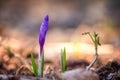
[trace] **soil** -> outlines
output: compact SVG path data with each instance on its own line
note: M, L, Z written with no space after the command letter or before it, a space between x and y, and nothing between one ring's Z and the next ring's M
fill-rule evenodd
M30 60L30 56L28 55L25 56L27 57L23 56L20 56L24 58L21 59L19 54L19 57L16 57L14 53L12 53L8 48L7 50L2 48L0 48L0 80L61 80L60 73L58 65L57 64L57 68L56 68L54 63L50 61L45 61L45 73L44 78L39 79L35 77L33 73L29 70L28 66L25 65L31 65ZM99 77L100 80L120 80L120 64L119 60L112 60L104 64L102 63L104 63L101 59L100 57L94 66L94 73L97 73ZM89 62L83 59L78 59L80 60L68 60L67 63L67 70L73 70L77 68L80 69L78 68L83 68L85 69L89 64ZM49 66L50 63L53 66ZM27 61L28 61L28 63L24 63ZM24 60L25 57L26 60Z
M116 61L111 61L109 62L105 65L101 67L96 71L99 76L100 80L120 80L120 64Z

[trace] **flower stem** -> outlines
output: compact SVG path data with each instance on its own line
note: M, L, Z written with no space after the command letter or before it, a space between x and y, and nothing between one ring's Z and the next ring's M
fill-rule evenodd
M44 65L44 51L41 56L39 53L38 64L38 69L39 77L43 77Z

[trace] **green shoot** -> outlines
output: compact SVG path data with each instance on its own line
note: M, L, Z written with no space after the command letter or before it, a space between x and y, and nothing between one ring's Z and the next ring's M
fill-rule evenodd
M40 77L43 77L44 72L43 74L44 70L44 51L43 49L42 56L39 55L39 57L38 64L39 62L38 67L38 72Z
M61 48L61 71L64 72L66 71L66 50L65 47L63 51Z
M35 76L38 77L38 68L36 63L34 57L33 53L31 51L31 57L32 65L32 69Z
M93 60L89 66L87 67L87 71L88 70L93 66L96 61L98 57L98 46L101 45L99 41L99 38L98 33L94 32L93 36L92 34L91 36L90 32L86 32L82 34L85 35L89 35L92 40L93 44L94 42L95 52L95 56Z
M7 47L5 48L8 53L9 57L13 57L14 55L14 53L12 52L10 47Z
M9 57L15 57L20 59L22 63L30 69L30 65L29 65L27 60L19 54L18 53L14 53L11 49L10 47L5 47L5 49L7 52Z

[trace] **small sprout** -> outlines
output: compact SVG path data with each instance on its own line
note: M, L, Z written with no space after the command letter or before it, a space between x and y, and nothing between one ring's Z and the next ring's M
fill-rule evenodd
M34 56L32 52L30 53L31 55L32 67L32 71L35 76L38 77L38 68L34 58Z
M81 35L89 35L92 40L93 44L94 42L95 52L95 56L93 60L89 66L87 67L87 71L88 70L93 66L96 61L98 57L98 46L100 46L101 45L99 41L99 38L98 33L94 32L93 36L92 34L91 36L90 32L86 32Z
M19 61L23 62L21 63L25 65L24 66L28 67L30 70L30 66L28 62L24 57L17 53L14 53L11 49L10 47L6 47L5 50L7 51L8 55L10 58L15 57L19 59L21 60Z
M38 74L40 77L44 77L43 76L44 62L44 50L43 52L44 45L46 34L48 30L48 25L49 17L50 16L46 15L41 25L39 35L39 39L40 51L38 59Z
M5 49L7 52L9 57L14 57L14 53L12 52L10 47L6 47Z
M66 49L65 47L63 51L61 48L61 62L60 60L61 64L61 71L64 72L66 71Z

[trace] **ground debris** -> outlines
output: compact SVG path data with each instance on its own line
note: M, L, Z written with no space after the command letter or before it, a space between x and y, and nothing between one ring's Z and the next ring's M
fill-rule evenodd
M105 65L100 68L96 71L99 76L100 80L120 80L120 64L116 61L111 61L109 62Z
M95 72L88 70L80 68L81 69L76 69L68 71L67 70L64 74L63 72L62 75L63 80L99 80L99 78L97 74Z

